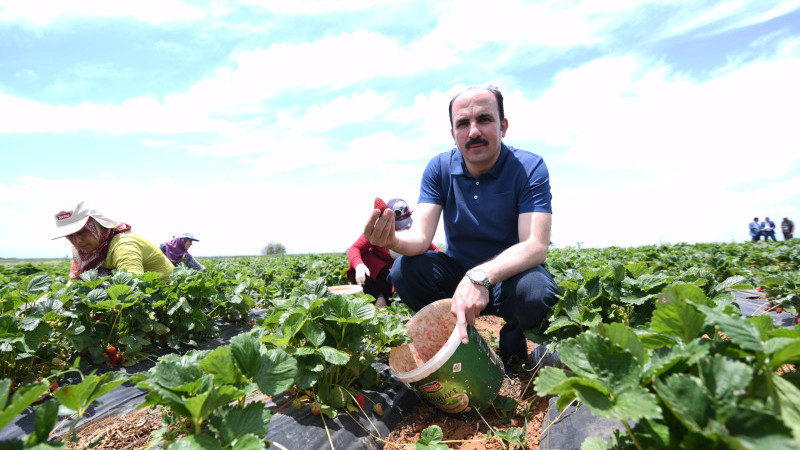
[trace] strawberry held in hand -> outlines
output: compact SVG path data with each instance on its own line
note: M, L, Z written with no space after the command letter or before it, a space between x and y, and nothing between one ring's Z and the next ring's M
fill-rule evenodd
M384 210L388 207L386 203L380 198L376 197L374 201L374 209L379 209L382 214Z

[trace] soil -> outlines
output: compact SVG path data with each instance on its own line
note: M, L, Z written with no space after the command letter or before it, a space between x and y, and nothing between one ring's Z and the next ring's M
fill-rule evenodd
M533 390L532 376L528 374L520 376L505 376L499 394L514 399L519 403L514 417L506 423L497 414L490 412L481 418L467 420L445 413L422 401L405 417L385 439L385 450L410 449L419 440L422 431L430 425L439 425L443 432L443 440L451 449L472 450L500 450L505 448L500 438L487 439L487 433L490 429L497 431L513 428L526 430L523 450L538 450L543 420L547 412L548 399L538 397ZM146 408L125 416L109 418L85 427L77 433L78 443L68 444L69 449L143 449L148 447L152 432L161 427L160 413ZM503 324L502 319L492 316L477 318L476 327L488 343L496 339ZM529 353L533 350L533 343L528 341Z
M67 448L81 450L124 450L143 449L147 448L152 436L152 432L158 430L161 426L161 416L160 412L148 408L144 408L122 417L110 417L91 424L83 428L76 433L78 443L68 443Z
M410 414L403 418L386 439L386 450L410 449L419 439L423 430L431 425L439 425L443 432L443 440L451 449L472 450L501 450L506 449L499 438L486 439L489 426L495 431L504 430L514 427L523 430L527 427L524 444L524 450L538 450L543 421L548 409L548 399L537 396L533 390L533 377L529 375L520 376L504 376L499 395L512 398L519 403L515 415L509 423L503 423L503 419L494 413L490 413L476 420L465 420L445 413L423 401L414 408ZM503 323L501 318L493 316L483 316L478 318L475 325L483 338L490 342L498 337ZM533 350L534 344L528 340L529 355ZM499 351L496 345L492 345L495 351Z

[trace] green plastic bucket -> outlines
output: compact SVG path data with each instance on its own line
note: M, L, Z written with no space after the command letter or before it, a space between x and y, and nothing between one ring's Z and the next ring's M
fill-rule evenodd
M489 406L498 394L503 380L504 370L501 360L473 326L468 326L469 344L462 344L459 337L455 316L450 312L451 299L443 299L432 303L416 313L406 325L407 331L413 342L392 348L389 359L390 368L398 379L419 392L421 396L440 409L449 413L465 413L477 408L482 410Z

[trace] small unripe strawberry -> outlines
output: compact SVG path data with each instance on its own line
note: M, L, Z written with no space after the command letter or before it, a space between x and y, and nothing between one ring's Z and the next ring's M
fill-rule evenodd
M373 407L373 412L378 415L381 416L382 416L383 412L382 404L380 403L376 403Z

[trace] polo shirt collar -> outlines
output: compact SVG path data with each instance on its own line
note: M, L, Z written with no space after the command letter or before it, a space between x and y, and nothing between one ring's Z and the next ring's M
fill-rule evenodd
M462 175L471 176L467 170L464 162L463 157L457 147L453 151L454 153L451 159L451 165L450 170L452 175ZM508 157L509 151L505 144L501 142L501 150L498 159L492 168L486 173L481 176L489 175L494 178L498 178L502 170L504 164Z

